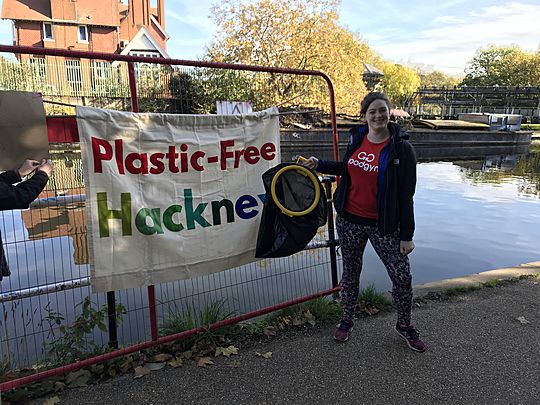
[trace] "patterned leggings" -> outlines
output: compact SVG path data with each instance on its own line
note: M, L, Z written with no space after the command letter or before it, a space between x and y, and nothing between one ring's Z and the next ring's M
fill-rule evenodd
M381 236L377 226L360 225L350 222L338 215L336 225L339 237L343 261L343 273L341 282L342 290L341 294L343 310L343 318L352 322L355 308L358 300L360 275L362 267L362 258L368 239L387 270L393 284L392 293L393 300L397 310L398 322L403 325L409 325L411 321L412 293L412 280L409 261L408 257L402 255L399 251L400 240L397 233Z

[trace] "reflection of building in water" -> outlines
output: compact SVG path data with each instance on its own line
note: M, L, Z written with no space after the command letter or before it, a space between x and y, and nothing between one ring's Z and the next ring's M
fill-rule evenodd
M66 205L56 205L40 208L33 208L22 211L22 218L31 240L68 236L72 238L74 249L74 262L79 265L88 263L87 223L86 218L86 212L84 203L71 203ZM52 151L53 174L45 189L39 197L49 197L85 194L82 163L80 152L74 151L64 151L60 153Z
M514 155L503 155L499 156L487 156L482 167L482 170L494 169L505 170L511 170L515 169L518 161L518 156Z

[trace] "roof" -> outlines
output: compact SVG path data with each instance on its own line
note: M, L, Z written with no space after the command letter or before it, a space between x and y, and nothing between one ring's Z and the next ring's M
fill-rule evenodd
M364 73L380 75L384 75L384 73L379 69L375 67L364 62L365 71Z
M143 26L141 28L125 48L121 52L122 55L128 55L133 50L142 50L157 51L162 57L167 58L171 58L168 54L158 43L153 37L149 30Z
M72 9L68 12L63 12L69 8L63 8L61 2L57 8L51 9L51 1L47 0L3 0L1 18L6 19L27 21L50 22L104 26L119 26L118 0L108 0L96 2L95 0L78 0L76 3L76 9ZM69 15L73 13L73 17Z

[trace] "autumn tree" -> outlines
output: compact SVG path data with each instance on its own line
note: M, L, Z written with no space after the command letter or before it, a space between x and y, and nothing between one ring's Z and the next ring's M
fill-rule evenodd
M420 81L420 87L425 88L434 88L432 87L441 88L445 87L450 88L459 85L462 79L458 77L451 75L445 73L440 71L435 71L428 73L419 73Z
M536 86L540 86L540 53L532 53L523 51L518 45L506 46L500 46L492 45L486 48L481 48L477 50L476 54L468 64L465 77L462 84L469 86L525 86L529 85Z
M399 64L384 62L382 64L382 70L384 75L381 81L381 86L383 87L384 91L396 106L404 106L409 98L413 96L420 86L420 78L417 72L412 69Z
M207 48L207 58L213 61L322 71L330 77L335 88L335 98L338 111L356 114L359 108L359 102L366 91L362 78L364 69L363 62L373 63L378 57L358 35L339 25L339 0L260 0L246 5L234 0L226 0L211 9L212 17L218 28L214 42ZM251 82L260 86L259 101L267 105L272 103L314 105L326 108L329 100L327 86L322 78L277 74L251 74Z

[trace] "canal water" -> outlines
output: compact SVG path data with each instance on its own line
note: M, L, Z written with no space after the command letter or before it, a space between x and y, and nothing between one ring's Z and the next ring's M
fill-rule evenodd
M418 167L418 181L415 199L416 231L414 240L417 248L410 256L414 283L419 284L534 261L540 260L540 148L532 147L527 154L511 154L485 155L475 160L423 162L421 155ZM157 286L160 320L176 306L175 299L189 297L192 305L223 299L231 310L239 313L259 308L330 287L330 268L325 250L304 252L291 258L260 262L214 275ZM54 236L56 231L61 235L62 221L68 222L82 208L74 207L72 212L60 215L50 238L29 241L24 219L25 211L3 212L2 236L14 274L1 282L0 293L88 276L88 264L77 264L77 238ZM66 323L73 322L77 304L90 294L89 287L0 304L0 358L8 354L16 364L27 365L45 356L44 342L53 338L54 328L46 320L51 310L62 314ZM117 293L117 299L130 309L119 328L120 344L128 344L147 339L149 331L145 290L134 289ZM365 286L373 284L377 290L388 291L391 285L385 270L369 244L365 254L361 283ZM92 300L100 305L105 303L104 294L92 295ZM32 226L46 228L49 224L46 218ZM99 333L94 337L106 344L107 336ZM325 239L322 230L319 239Z

